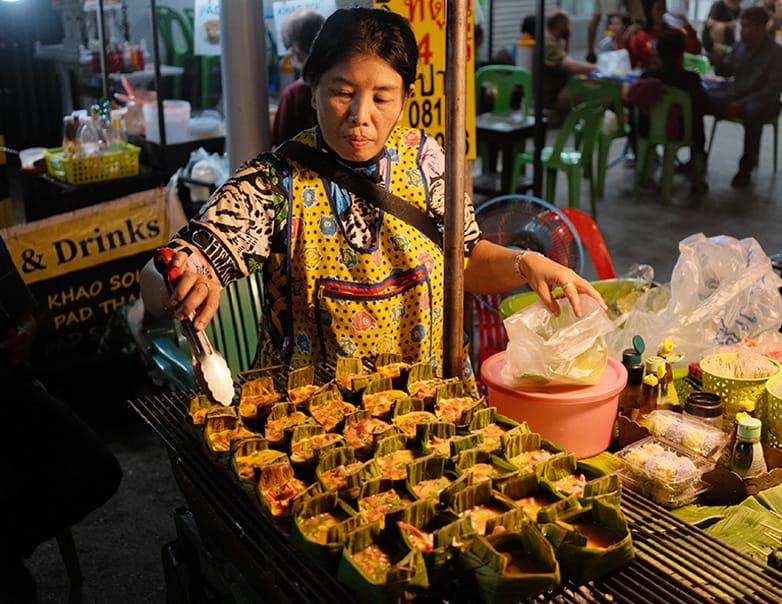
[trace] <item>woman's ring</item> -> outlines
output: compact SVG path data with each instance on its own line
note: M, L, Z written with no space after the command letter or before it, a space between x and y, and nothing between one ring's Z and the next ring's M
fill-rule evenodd
M575 287L575 284L572 282L568 282L561 285L562 289L564 289L570 287Z

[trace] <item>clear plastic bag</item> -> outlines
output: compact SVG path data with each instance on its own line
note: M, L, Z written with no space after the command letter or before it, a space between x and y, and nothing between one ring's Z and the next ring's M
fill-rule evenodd
M592 298L581 294L582 318L576 317L568 300L559 298L560 313L558 317L552 314L542 302L538 301L507 318L504 323L509 339L505 359L505 376L514 386L539 385L563 385L570 384L591 385L599 382L605 370L608 354L604 336L614 328L606 313Z
M631 72L631 65L629 53L626 49L619 49L621 50L602 52L597 57L597 63L599 71L604 75L613 76L624 76Z
M768 330L777 330L782 322L782 298L779 291L782 280L774 271L770 260L754 238L737 239L723 235L709 238L699 232L686 238L679 243L680 256L673 270L671 283L650 290L641 296L623 320L622 329L617 329L607 337L610 355L619 358L632 335L641 335L648 346L654 348L670 337L687 362L699 360L705 352L723 345L735 344L747 337L754 337Z

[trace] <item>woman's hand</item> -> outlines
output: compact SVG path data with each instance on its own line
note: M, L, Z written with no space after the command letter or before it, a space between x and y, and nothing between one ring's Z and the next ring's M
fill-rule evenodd
M170 291L163 278L151 260L143 269L141 281L141 293L146 309L156 316L180 320L191 319L196 330L203 330L216 313L219 306L221 286L218 280L211 277L211 273L204 262L195 253L175 252L168 262L167 269L175 277Z
M471 253L465 272L465 290L478 294L504 293L526 283L537 293L543 302L555 315L559 315L559 306L551 294L553 290L560 287L571 304L577 316L582 316L579 294L585 294L595 299L603 309L608 309L601 296L588 281L579 276L575 271L557 262L537 253L530 252L522 254L518 249L507 248L486 240L482 240L477 242Z
M603 309L607 311L607 306L602 297L588 281L581 277L573 270L539 254L526 253L521 260L524 265L524 271L528 278L527 282L530 288L536 292L542 301L553 314L558 316L560 312L559 306L553 295L555 289L560 288L569 301L577 317L582 317L582 312L579 294L585 294L595 299Z

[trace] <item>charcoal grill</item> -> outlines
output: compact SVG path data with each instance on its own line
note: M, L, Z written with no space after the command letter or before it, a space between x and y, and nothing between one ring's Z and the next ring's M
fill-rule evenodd
M213 535L210 547L220 548L222 557L230 560L257 593L256 601L278 601L351 604L357 601L354 595L330 576L311 564L290 545L284 535L266 520L219 463L208 455L194 435L185 428L185 418L194 390L146 397L128 403L167 445L175 477L200 527L208 526ZM702 530L679 519L660 506L625 488L622 498L622 508L632 532L636 555L633 561L610 575L584 585L565 584L555 591L538 597L535 602L573 603L608 602L673 604L677 603L736 602L777 604L782 601L782 573L748 556ZM464 601L460 595L451 601Z

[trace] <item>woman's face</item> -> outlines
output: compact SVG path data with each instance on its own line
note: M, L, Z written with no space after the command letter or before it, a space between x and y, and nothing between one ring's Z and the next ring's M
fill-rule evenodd
M317 85L313 87L312 104L317 113L318 121L326 144L346 161L361 162L370 160L382 150L389 135L401 117L405 102L410 91L405 90L401 76L389 63L375 55L354 55L345 61L337 64L322 75Z
M617 16L613 16L609 21L608 28L611 32L614 38L618 38L624 33L625 27L621 17Z

